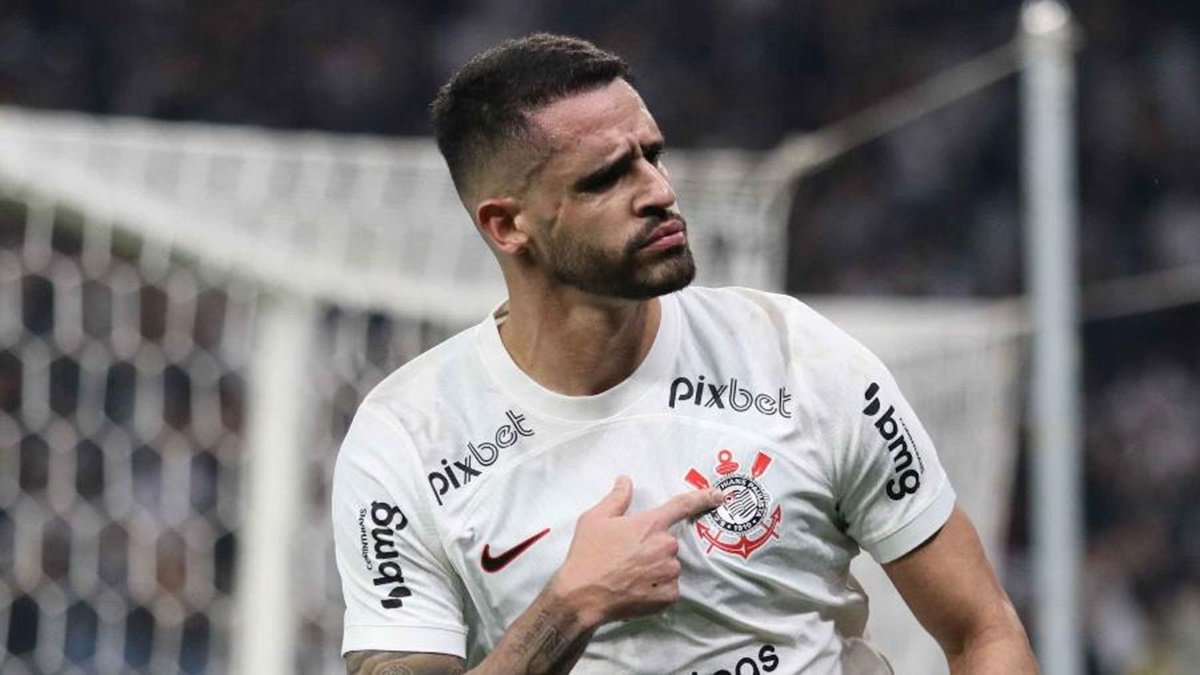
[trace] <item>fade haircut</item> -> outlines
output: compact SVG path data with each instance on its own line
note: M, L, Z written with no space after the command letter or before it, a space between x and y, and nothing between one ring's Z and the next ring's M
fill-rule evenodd
M600 88L620 77L632 83L632 77L625 60L581 38L544 33L537 33L504 42L470 60L444 85L431 105L431 115L435 137L459 194L465 198L477 188L493 157L509 149L538 142L529 114L566 97ZM521 176L522 183L530 177Z

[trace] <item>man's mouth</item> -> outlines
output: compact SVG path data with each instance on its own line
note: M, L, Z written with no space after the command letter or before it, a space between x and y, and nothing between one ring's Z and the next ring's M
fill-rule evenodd
M673 218L662 223L652 231L640 248L649 251L658 251L686 245L687 241L686 226L683 220L679 218Z

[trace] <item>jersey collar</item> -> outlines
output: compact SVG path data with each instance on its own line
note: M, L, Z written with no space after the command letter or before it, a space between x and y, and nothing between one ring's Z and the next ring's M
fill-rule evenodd
M475 340L478 352L488 373L506 394L530 411L557 418L577 421L596 420L611 417L631 407L657 386L662 386L679 351L681 319L676 294L660 296L661 316L654 342L643 361L631 375L613 387L599 394L588 396L567 396L547 389L531 378L515 364L501 340L497 318L502 315L507 301L501 303L477 326Z

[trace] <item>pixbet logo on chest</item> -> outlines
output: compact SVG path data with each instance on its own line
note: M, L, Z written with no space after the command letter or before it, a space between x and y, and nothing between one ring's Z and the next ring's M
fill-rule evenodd
M764 415L778 415L784 418L792 418L787 406L791 398L785 387L779 388L777 394L757 394L740 386L737 378L731 378L728 383L720 384L705 381L705 377L701 374L695 382L685 377L678 377L670 384L669 407L675 408L677 402L692 401L694 406L699 407L724 409L729 408L736 412L746 412L752 408Z
M500 455L500 450L512 446L522 437L530 437L535 435L535 431L525 425L525 417L510 410L505 413L509 422L500 426L494 433L491 441L473 443L468 441L467 447L468 451L462 458L451 463L448 459L441 459L442 469L428 474L428 482L439 505L443 505L443 497L452 489L456 490L467 484L474 478L480 476L482 471L496 462Z

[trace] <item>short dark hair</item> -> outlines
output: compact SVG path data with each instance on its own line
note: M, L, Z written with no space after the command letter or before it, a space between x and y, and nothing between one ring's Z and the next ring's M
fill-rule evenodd
M487 158L510 143L529 140L530 124L527 115L540 108L572 95L597 89L619 78L632 82L630 70L623 59L580 38L544 33L537 33L504 42L470 60L444 85L431 105L431 116L436 140L460 194L467 194Z

